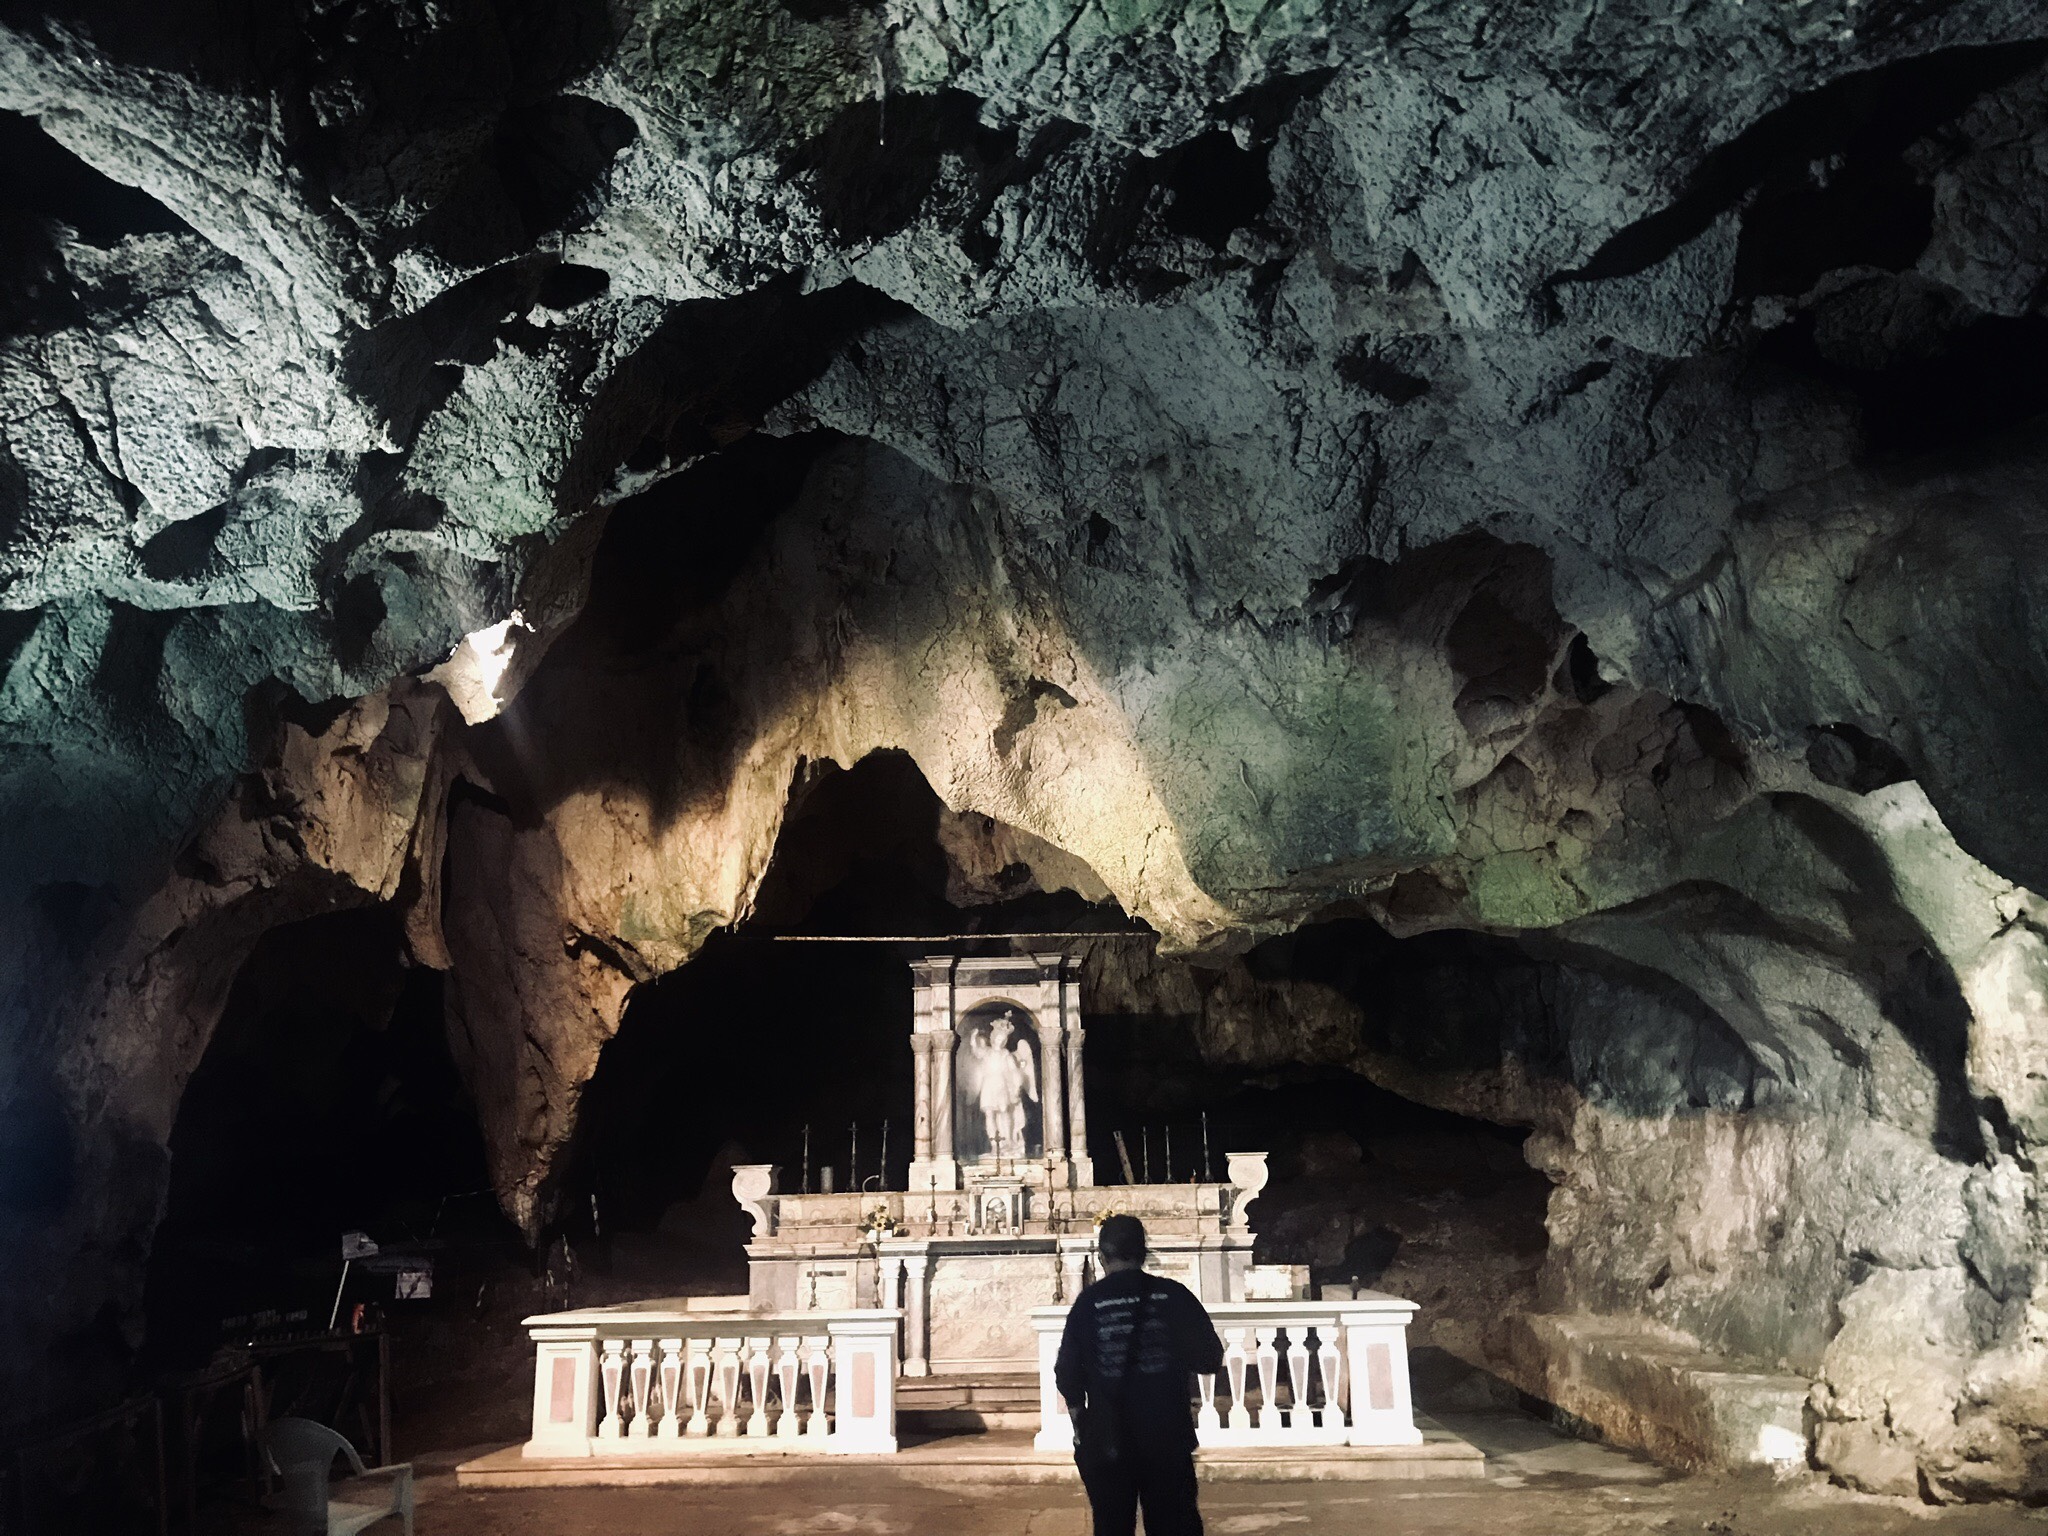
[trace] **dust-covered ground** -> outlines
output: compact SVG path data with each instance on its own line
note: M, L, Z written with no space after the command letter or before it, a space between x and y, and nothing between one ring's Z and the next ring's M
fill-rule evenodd
M1946 1536L2048 1532L2048 1510L2003 1506L1940 1507L1847 1494L1815 1478L1790 1481L1683 1476L1621 1451L1568 1438L1543 1421L1517 1412L1445 1414L1444 1421L1489 1452L1485 1482L1208 1484L1202 1494L1210 1536L1349 1536L1626 1536L1630 1533L1705 1533L1711 1536L1887 1536L1910 1532ZM1078 1487L944 1486L872 1462L823 1465L795 1481L735 1487L468 1491L456 1487L454 1465L488 1446L419 1455L418 1536L807 1536L815 1533L870 1533L885 1536L1090 1536L1087 1510ZM254 1510L221 1506L212 1527L221 1536L242 1536L269 1528Z

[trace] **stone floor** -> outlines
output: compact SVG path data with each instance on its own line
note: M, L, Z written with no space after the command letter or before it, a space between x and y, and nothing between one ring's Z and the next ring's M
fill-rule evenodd
M1542 1421L1518 1413L1443 1414L1458 1433L1487 1450L1491 1474L1485 1482L1419 1484L1233 1484L1204 1488L1204 1507L1210 1536L1595 1536L1702 1532L1710 1536L1988 1536L1992 1533L2048 1532L2048 1510L1989 1507L1943 1509L1850 1495L1811 1480L1790 1483L1676 1475L1630 1454L1564 1437ZM1077 1490L1063 1487L922 1486L878 1466L821 1465L813 1477L760 1488L598 1489L460 1491L452 1468L482 1447L420 1456L419 1536L809 1536L1089 1536L1088 1512ZM234 1536L268 1529L251 1515L222 1509L214 1531Z

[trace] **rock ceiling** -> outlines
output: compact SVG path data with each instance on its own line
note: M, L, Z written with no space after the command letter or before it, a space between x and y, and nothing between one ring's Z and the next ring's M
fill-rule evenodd
M0 20L0 867L14 1013L0 1095L68 1128L69 1170L13 1200L32 1226L9 1289L59 1337L132 1302L177 1103L242 955L267 926L353 902L400 903L414 960L450 971L454 1035L508 1209L537 1229L578 1098L630 992L747 911L804 765L906 750L949 806L995 819L1003 852L954 850L1116 901L1201 960L1331 913L1515 935L1558 966L1552 1065L1445 1074L1304 985L1239 1000L1204 1048L1322 1054L1434 1099L1539 1128L1560 1307L1647 1314L1730 1354L1814 1377L1820 1459L1863 1486L1963 1494L2032 1488L2048 1367L2033 1290L2044 1261L2031 1147L2048 1133L2048 913L2042 536L2048 515L2048 22L2022 0L1078 5L540 0L6 2Z

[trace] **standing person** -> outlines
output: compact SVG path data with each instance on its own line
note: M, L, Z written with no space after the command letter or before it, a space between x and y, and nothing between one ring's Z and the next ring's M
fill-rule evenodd
M1202 1536L1193 1459L1196 1438L1190 1407L1190 1376L1220 1371L1222 1346L1206 1310L1192 1292L1176 1281L1145 1273L1146 1233L1138 1218L1118 1214L1103 1222L1097 1239L1103 1277L1081 1291L1070 1309L1055 1367L1055 1384L1068 1405L1075 1431L1075 1458L1093 1510L1095 1536L1133 1536L1141 1504L1147 1536Z

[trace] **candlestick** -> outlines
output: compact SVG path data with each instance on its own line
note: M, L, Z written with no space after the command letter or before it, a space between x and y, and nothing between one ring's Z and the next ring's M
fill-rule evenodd
M1213 1179L1213 1162L1211 1157L1207 1114L1205 1109L1201 1115L1203 1146L1203 1160L1202 1175L1205 1180Z
M1173 1173L1170 1123L1163 1128L1165 1164L1165 1183L1173 1183Z
M810 1127L807 1122L803 1128L800 1193L809 1194L810 1174Z
M849 1129L850 1141L849 1170L848 1187L857 1194L861 1188L858 1172L858 1126L856 1121L851 1124Z
M889 1122L887 1118L882 1121L880 1158L880 1177L878 1188L885 1191L888 1186L888 1144Z

